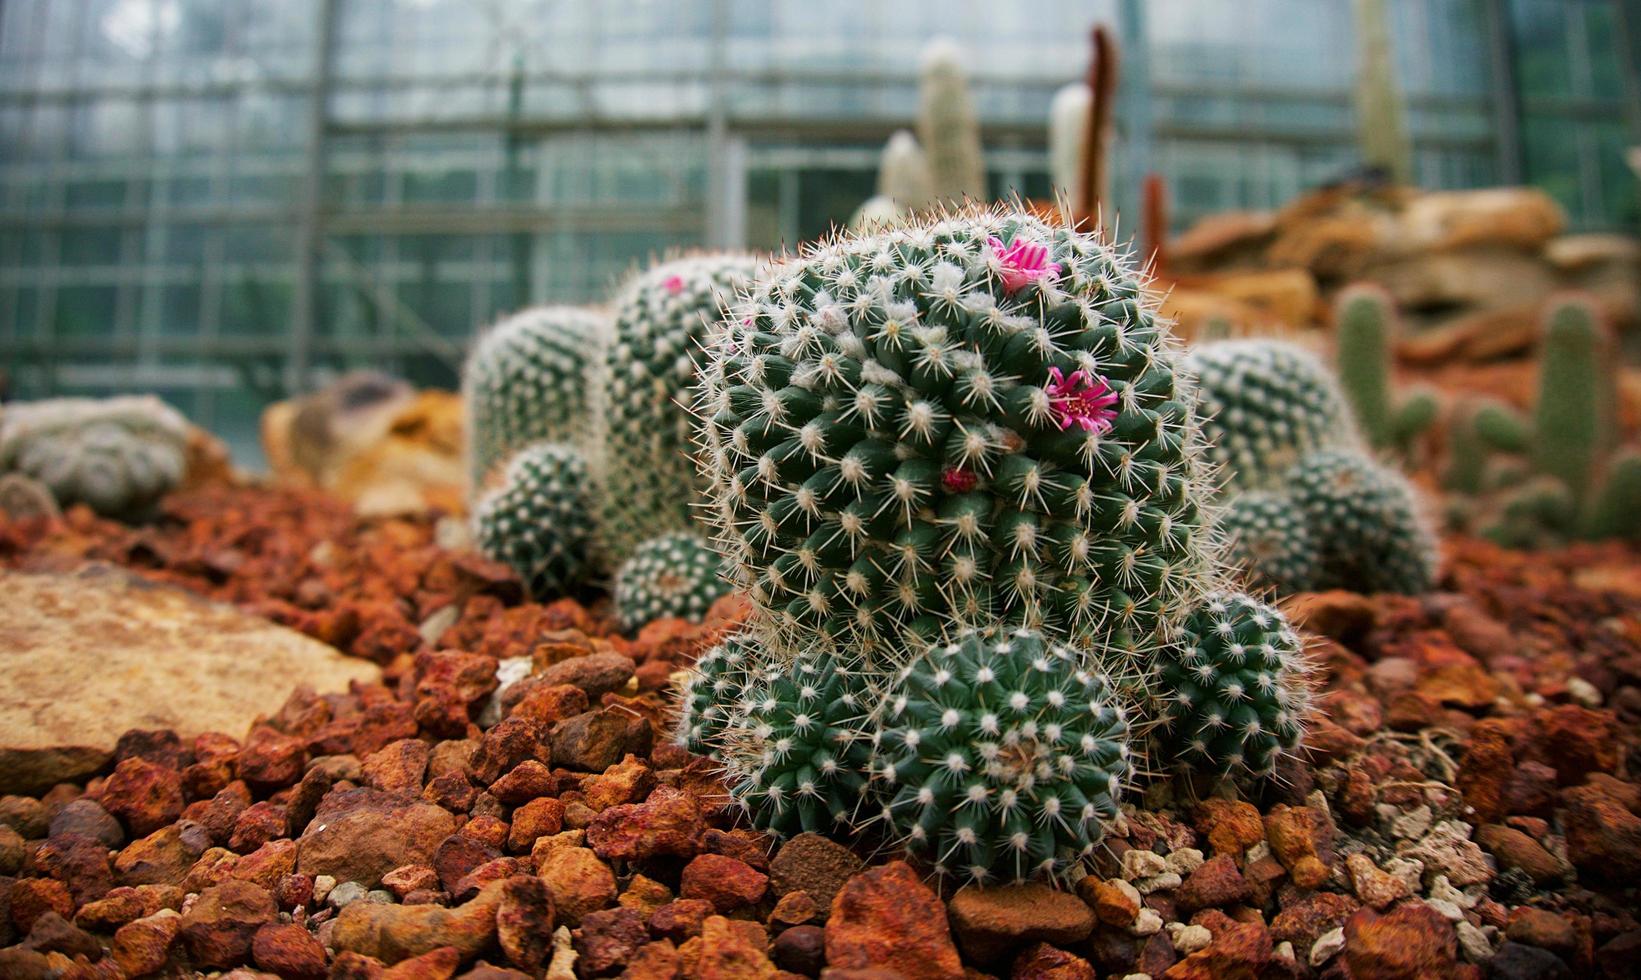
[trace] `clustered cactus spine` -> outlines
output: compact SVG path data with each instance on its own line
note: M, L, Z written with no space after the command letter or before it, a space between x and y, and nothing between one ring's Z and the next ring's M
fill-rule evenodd
M670 616L699 622L718 598L730 590L722 576L721 560L708 541L693 532L660 535L641 543L621 565L616 575L613 592L617 615L623 629L630 632L657 618Z
M495 483L476 500L472 516L475 543L484 555L512 566L531 595L540 599L561 594L581 584L589 575L588 554L593 531L587 467L580 453L570 446L540 442L514 454Z
M1251 585L1270 589L1279 594L1289 594L1313 588L1322 578L1321 548L1304 513L1297 509L1288 495L1282 492L1254 490L1235 495L1218 515L1216 526L1222 535L1226 561L1245 575Z
M189 425L182 415L153 396L124 396L105 399L60 398L7 406L0 420L0 473L16 472L40 482L62 508L82 502L102 516L137 520L149 515L160 498L180 484L186 472Z

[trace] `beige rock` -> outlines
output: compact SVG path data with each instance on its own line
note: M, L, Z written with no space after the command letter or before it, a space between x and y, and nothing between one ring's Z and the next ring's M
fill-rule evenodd
M206 731L245 732L256 716L276 713L294 684L305 683L319 690L344 690L351 680L375 681L380 669L282 626L103 565L90 565L70 574L30 574L0 570L0 793L38 793L56 783L88 776L107 762L120 735L131 729L175 729L186 741Z
M1400 246L1410 252L1454 250L1477 245L1507 246L1527 250L1537 249L1561 232L1566 224L1566 217L1559 205L1547 194L1537 189L1517 187L1501 187L1474 190L1429 192L1415 197L1401 214L1398 231Z
M1499 309L1539 303L1560 286L1552 269L1537 256L1504 246L1478 246L1464 249L1375 259L1361 270L1361 277L1382 283L1400 306L1415 308L1471 307L1477 309Z

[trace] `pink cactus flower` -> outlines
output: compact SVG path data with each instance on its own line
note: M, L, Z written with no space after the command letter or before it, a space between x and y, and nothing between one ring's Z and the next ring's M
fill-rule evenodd
M965 493L974 489L978 484L978 477L971 471L961 466L950 466L943 470L941 476L942 485L948 492L957 493Z
M677 295L683 291L684 287L684 282L680 275L674 274L663 280L662 285L671 295Z
M1005 290L1011 294L1028 284L1039 280L1052 281L1058 277L1061 271L1060 264L1048 261L1048 250L1045 245L1020 239L1006 246L998 237L988 237L988 245L998 258L1002 266L1000 274Z
M1086 432L1095 432L1102 435L1110 431L1118 414L1114 407L1120 397L1104 381L1085 370L1079 369L1066 378L1058 368L1050 367L1049 382L1044 386L1050 401L1050 408L1062 432L1075 423Z

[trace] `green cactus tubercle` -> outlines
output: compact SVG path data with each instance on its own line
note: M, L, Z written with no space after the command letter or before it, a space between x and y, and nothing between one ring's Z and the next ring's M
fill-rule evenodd
M581 583L588 573L588 555L593 529L587 490L587 467L579 451L557 443L540 443L514 454L496 484L481 494L473 509L472 523L475 542L484 555L514 567L532 596L542 598L560 595Z
M614 588L614 599L618 618L623 629L630 632L657 618L674 617L699 622L717 599L730 590L721 575L721 560L707 541L692 533L662 534L639 545L617 571Z

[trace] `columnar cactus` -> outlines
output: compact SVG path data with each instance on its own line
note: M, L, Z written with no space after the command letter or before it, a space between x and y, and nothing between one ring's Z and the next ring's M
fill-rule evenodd
M756 604L788 637L818 635L865 655L902 659L954 625L1026 624L1106 655L1142 647L1201 592L1211 564L1200 525L1208 485L1189 399L1177 378L1169 336L1141 300L1139 283L1124 257L1092 238L1021 215L979 213L822 245L763 279L714 337L702 375L703 460L724 553Z
M1342 292L1336 306L1337 363L1341 386L1368 441L1376 448L1406 450L1417 436L1436 421L1438 405L1433 394L1426 389L1400 398L1393 387L1392 370L1393 349L1400 329L1393 298L1381 287L1374 285L1356 285Z
M1248 491L1232 498L1217 517L1216 525L1224 538L1225 560L1231 565L1244 571L1251 584L1272 589L1282 595L1314 589L1321 577L1323 568L1321 548L1306 518L1289 495L1278 491Z
M542 598L560 595L584 581L589 571L588 560L593 529L586 463L576 449L561 444L541 443L517 452L474 504L472 518L474 540L482 554L512 566L532 596Z
M463 398L466 405L470 478L476 487L516 451L541 441L585 445L588 430L587 401L589 370L608 329L608 317L591 310L565 306L531 307L500 320L479 338L462 371Z
M1586 500L1600 460L1612 449L1616 440L1614 383L1610 332L1589 300L1569 298L1553 304L1544 323L1541 375L1535 422L1534 464L1538 471L1561 480L1579 502Z
M1055 93L1050 105L1048 129L1048 152L1051 181L1057 193L1064 193L1071 207L1078 207L1084 198L1088 167L1083 159L1087 148L1093 97L1093 91L1086 82L1074 82L1064 86Z
M1198 380L1197 406L1212 461L1218 464L1225 489L1233 491L1280 487L1287 469L1309 453L1325 448L1355 447L1360 444L1351 426L1349 409L1333 377L1317 358L1294 344L1265 340L1239 340L1209 344L1193 349L1185 360L1185 368Z
M639 545L620 567L615 577L614 596L617 616L623 629L630 632L659 617L677 617L699 622L717 599L729 591L727 583L722 579L720 558L707 541L691 532L657 536Z
M1220 775L1270 774L1281 756L1294 750L1301 739L1310 695L1305 683L1307 666L1299 639L1276 610L1247 596L1233 593L1210 597L1185 623L1186 642L1164 656L1159 685L1163 723L1158 741L1168 755L1187 766Z
M929 43L922 55L917 136L927 156L933 199L946 204L988 200L985 169L979 124L968 88L963 54L954 42L942 37Z
M639 275L623 289L616 301L613 334L605 349L594 417L603 454L600 542L604 562L612 567L624 560L641 541L658 534L686 531L694 526L692 507L696 482L688 404L700 345L710 323L716 322L737 290L745 285L759 263L754 257L736 254L703 254L661 263Z
M1404 476L1357 453L1324 451L1308 455L1290 470L1285 480L1320 549L1321 571L1314 588L1342 588L1365 592L1423 593L1433 587L1438 563L1437 539L1423 517L1415 492Z
M163 495L181 483L187 466L188 422L177 412L153 396L126 396L103 399L64 398L9 405L0 419L0 472L17 472L40 482L62 507L83 502L103 516L126 518L144 517Z
M903 688L887 702L876 768L886 823L909 851L928 858L938 871L982 882L1051 875L1090 853L1103 837L1103 824L1117 815L1118 798L1131 773L1129 720L1105 678L1082 668L1083 656L1033 630L964 632L955 642L936 644L902 671Z

